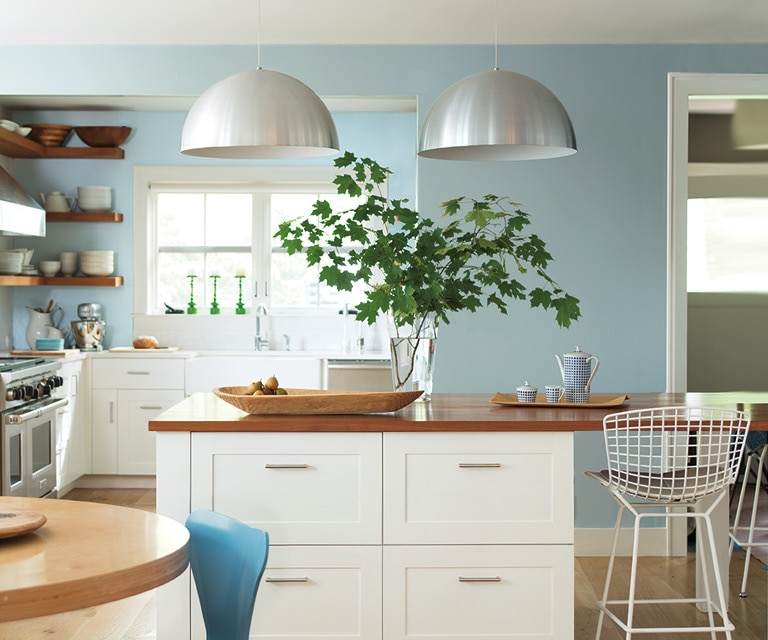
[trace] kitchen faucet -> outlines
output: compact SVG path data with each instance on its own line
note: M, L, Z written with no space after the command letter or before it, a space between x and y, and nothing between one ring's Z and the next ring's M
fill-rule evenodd
M262 326L262 320L266 324L267 308L263 303L259 303L256 310L256 326L255 347L256 351L269 350L269 339L268 332L265 327Z

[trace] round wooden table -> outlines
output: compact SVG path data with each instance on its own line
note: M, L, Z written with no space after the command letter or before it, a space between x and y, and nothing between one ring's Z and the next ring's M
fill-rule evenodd
M5 506L41 512L47 519L44 525L32 532L15 537L0 538L0 622L40 616L89 607L124 598L152 589L172 580L184 571L188 563L187 547L189 535L185 526L167 517L136 509L88 502L48 499L0 497L0 515Z

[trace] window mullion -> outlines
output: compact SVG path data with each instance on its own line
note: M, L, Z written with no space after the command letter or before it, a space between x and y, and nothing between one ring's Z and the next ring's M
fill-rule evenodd
M270 219L271 199L268 193L253 194L253 229L252 268L254 284L254 294L260 301L269 307L271 280L271 228Z

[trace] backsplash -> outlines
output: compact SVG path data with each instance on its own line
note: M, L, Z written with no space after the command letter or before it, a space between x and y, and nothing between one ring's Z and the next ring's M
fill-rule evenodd
M183 349L218 350L252 350L255 344L255 316L251 314L242 316L215 316L202 314L193 316L183 315L165 316L133 315L134 336L151 335L157 338L161 345L179 347ZM305 316L273 314L266 316L266 328L269 334L269 350L312 351L322 351L343 352L344 330L343 317L336 315ZM363 354L388 352L386 323L382 320L372 326L362 325L362 336L364 340ZM112 344L109 346L126 346Z

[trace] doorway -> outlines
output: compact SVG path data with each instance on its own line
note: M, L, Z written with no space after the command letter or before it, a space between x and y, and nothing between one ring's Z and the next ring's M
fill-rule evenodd
M673 392L686 392L688 383L688 302L687 279L687 216L689 189L689 168L688 159L689 137L689 102L692 98L713 100L763 97L768 96L768 75L758 74L670 74L668 82L668 211L667 362L667 390Z

